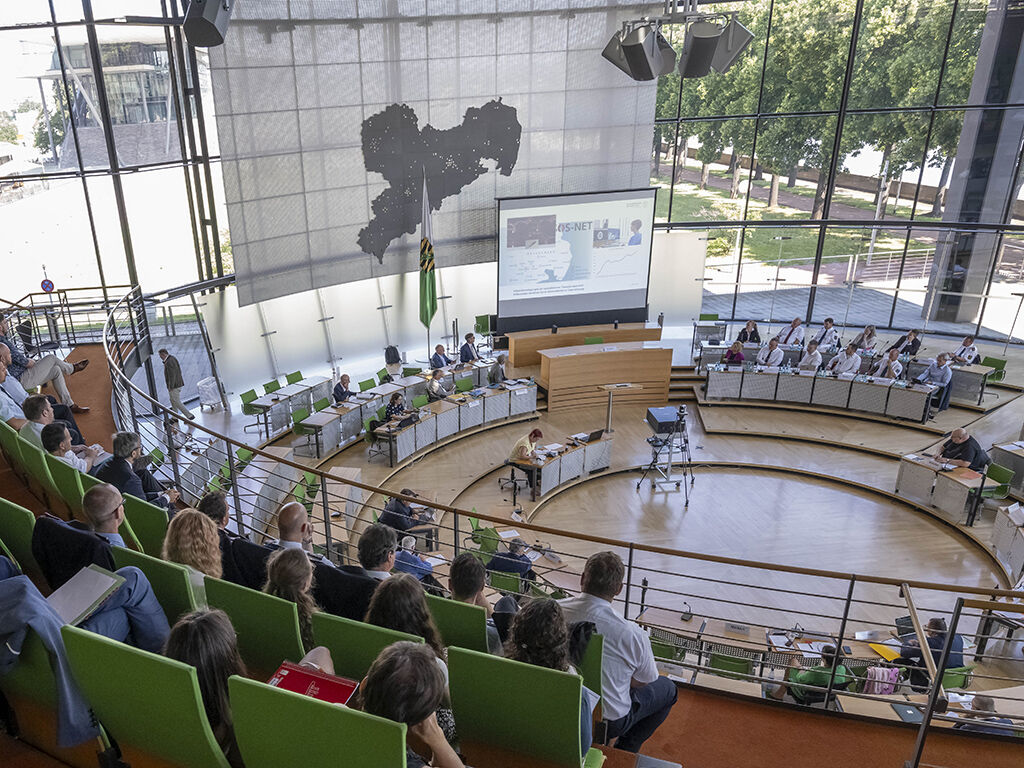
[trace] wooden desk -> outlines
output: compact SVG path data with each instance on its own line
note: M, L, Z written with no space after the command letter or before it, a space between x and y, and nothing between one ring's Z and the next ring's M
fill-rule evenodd
M321 458L324 454L332 451L337 448L341 441L341 416L335 411L328 409L310 415L299 424L304 427L313 429L315 438L316 458Z
M881 719L903 722L899 716L892 707L892 703L903 704L908 703L907 697L902 694L896 694L868 699L837 693L836 698L842 712Z
M945 512L950 521L958 524L965 508L970 504L967 521L968 526L972 525L980 502L980 489L984 486L985 476L964 467L959 467L949 470L941 470L942 465L931 459L917 454L908 454L901 458L895 489L896 494L907 499Z
M534 501L557 486L574 480L584 475L600 471L610 466L610 459L612 438L602 436L602 438L577 445L573 445L566 442L556 456L545 456L544 458L520 459L512 461L512 465L527 474L531 489L531 500Z
M950 365L952 373L950 384L951 392L951 400L978 406L982 403L988 378L995 369L975 363L971 365ZM915 359L906 366L908 374L911 378L918 376L928 368L932 360L928 359Z
M623 342L648 341L659 341L662 337L662 329L655 324L633 323L620 323L618 330L611 324L580 326L560 328L556 334L551 333L550 328L510 333L506 335L509 343L509 362L515 368L540 364L539 352L543 350L584 344L586 338L601 337L604 344L617 344Z
M607 384L632 383L641 385L643 389L623 389L619 391L619 400L642 405L663 405L667 402L673 351L656 343L636 342L575 346L546 350L540 353L541 371L538 383L548 390L548 411L574 407L603 405L608 395L597 387Z
M1024 495L1024 449L1014 443L1004 443L997 445L993 445L989 451L992 461L1013 471L1014 475L1010 484L1012 490Z
M758 698L763 698L763 693L761 683L749 680L735 679L698 671L692 683L694 685L721 691Z

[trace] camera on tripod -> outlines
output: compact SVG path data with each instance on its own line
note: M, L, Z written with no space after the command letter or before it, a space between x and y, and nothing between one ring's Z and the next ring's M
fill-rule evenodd
M676 407L668 406L648 408L646 416L647 421L655 435L670 435L686 426L687 407L684 403Z

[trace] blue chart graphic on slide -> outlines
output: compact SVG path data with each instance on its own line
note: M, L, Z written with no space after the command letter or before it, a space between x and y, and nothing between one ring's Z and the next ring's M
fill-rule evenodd
M630 190L620 193L589 193L573 196L510 199L502 202L499 217L499 311L504 316L643 307L645 303L650 259L650 229L653 216L654 192L649 190Z

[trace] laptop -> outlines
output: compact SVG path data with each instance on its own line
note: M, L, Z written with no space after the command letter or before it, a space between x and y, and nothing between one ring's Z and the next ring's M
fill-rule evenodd
M910 616L899 617L895 620L896 636L902 640L908 639L916 637L913 622Z
M923 713L915 706L905 704L893 703L890 705L903 722L912 723L921 723L923 719Z
M581 440L586 443L598 440L602 437L605 430L604 429L601 429L590 432L588 436Z

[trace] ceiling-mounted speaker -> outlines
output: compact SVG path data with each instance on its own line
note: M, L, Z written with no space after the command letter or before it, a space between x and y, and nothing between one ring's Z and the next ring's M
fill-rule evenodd
M226 35L233 6L235 0L191 0L186 11L183 26L185 36L189 44L196 47L211 47L223 44Z
M612 63L627 75L632 76L622 47L622 32L618 30L611 38L602 52L602 56Z
M723 73L733 65L753 39L754 34L733 18L726 26L715 50L711 65L712 69L719 73Z
M677 54L671 45L659 30L657 33L657 44L662 56L662 66L659 75L665 75L671 74L675 69L677 60Z
M719 25L703 21L698 21L691 24L687 29L682 53L679 59L679 73L684 78L697 78L706 76L710 72L715 53L725 28Z
M634 80L647 81L657 78L661 73L663 62L663 57L658 41L660 34L654 25L646 24L636 27L622 38L622 50L628 66L630 75Z

